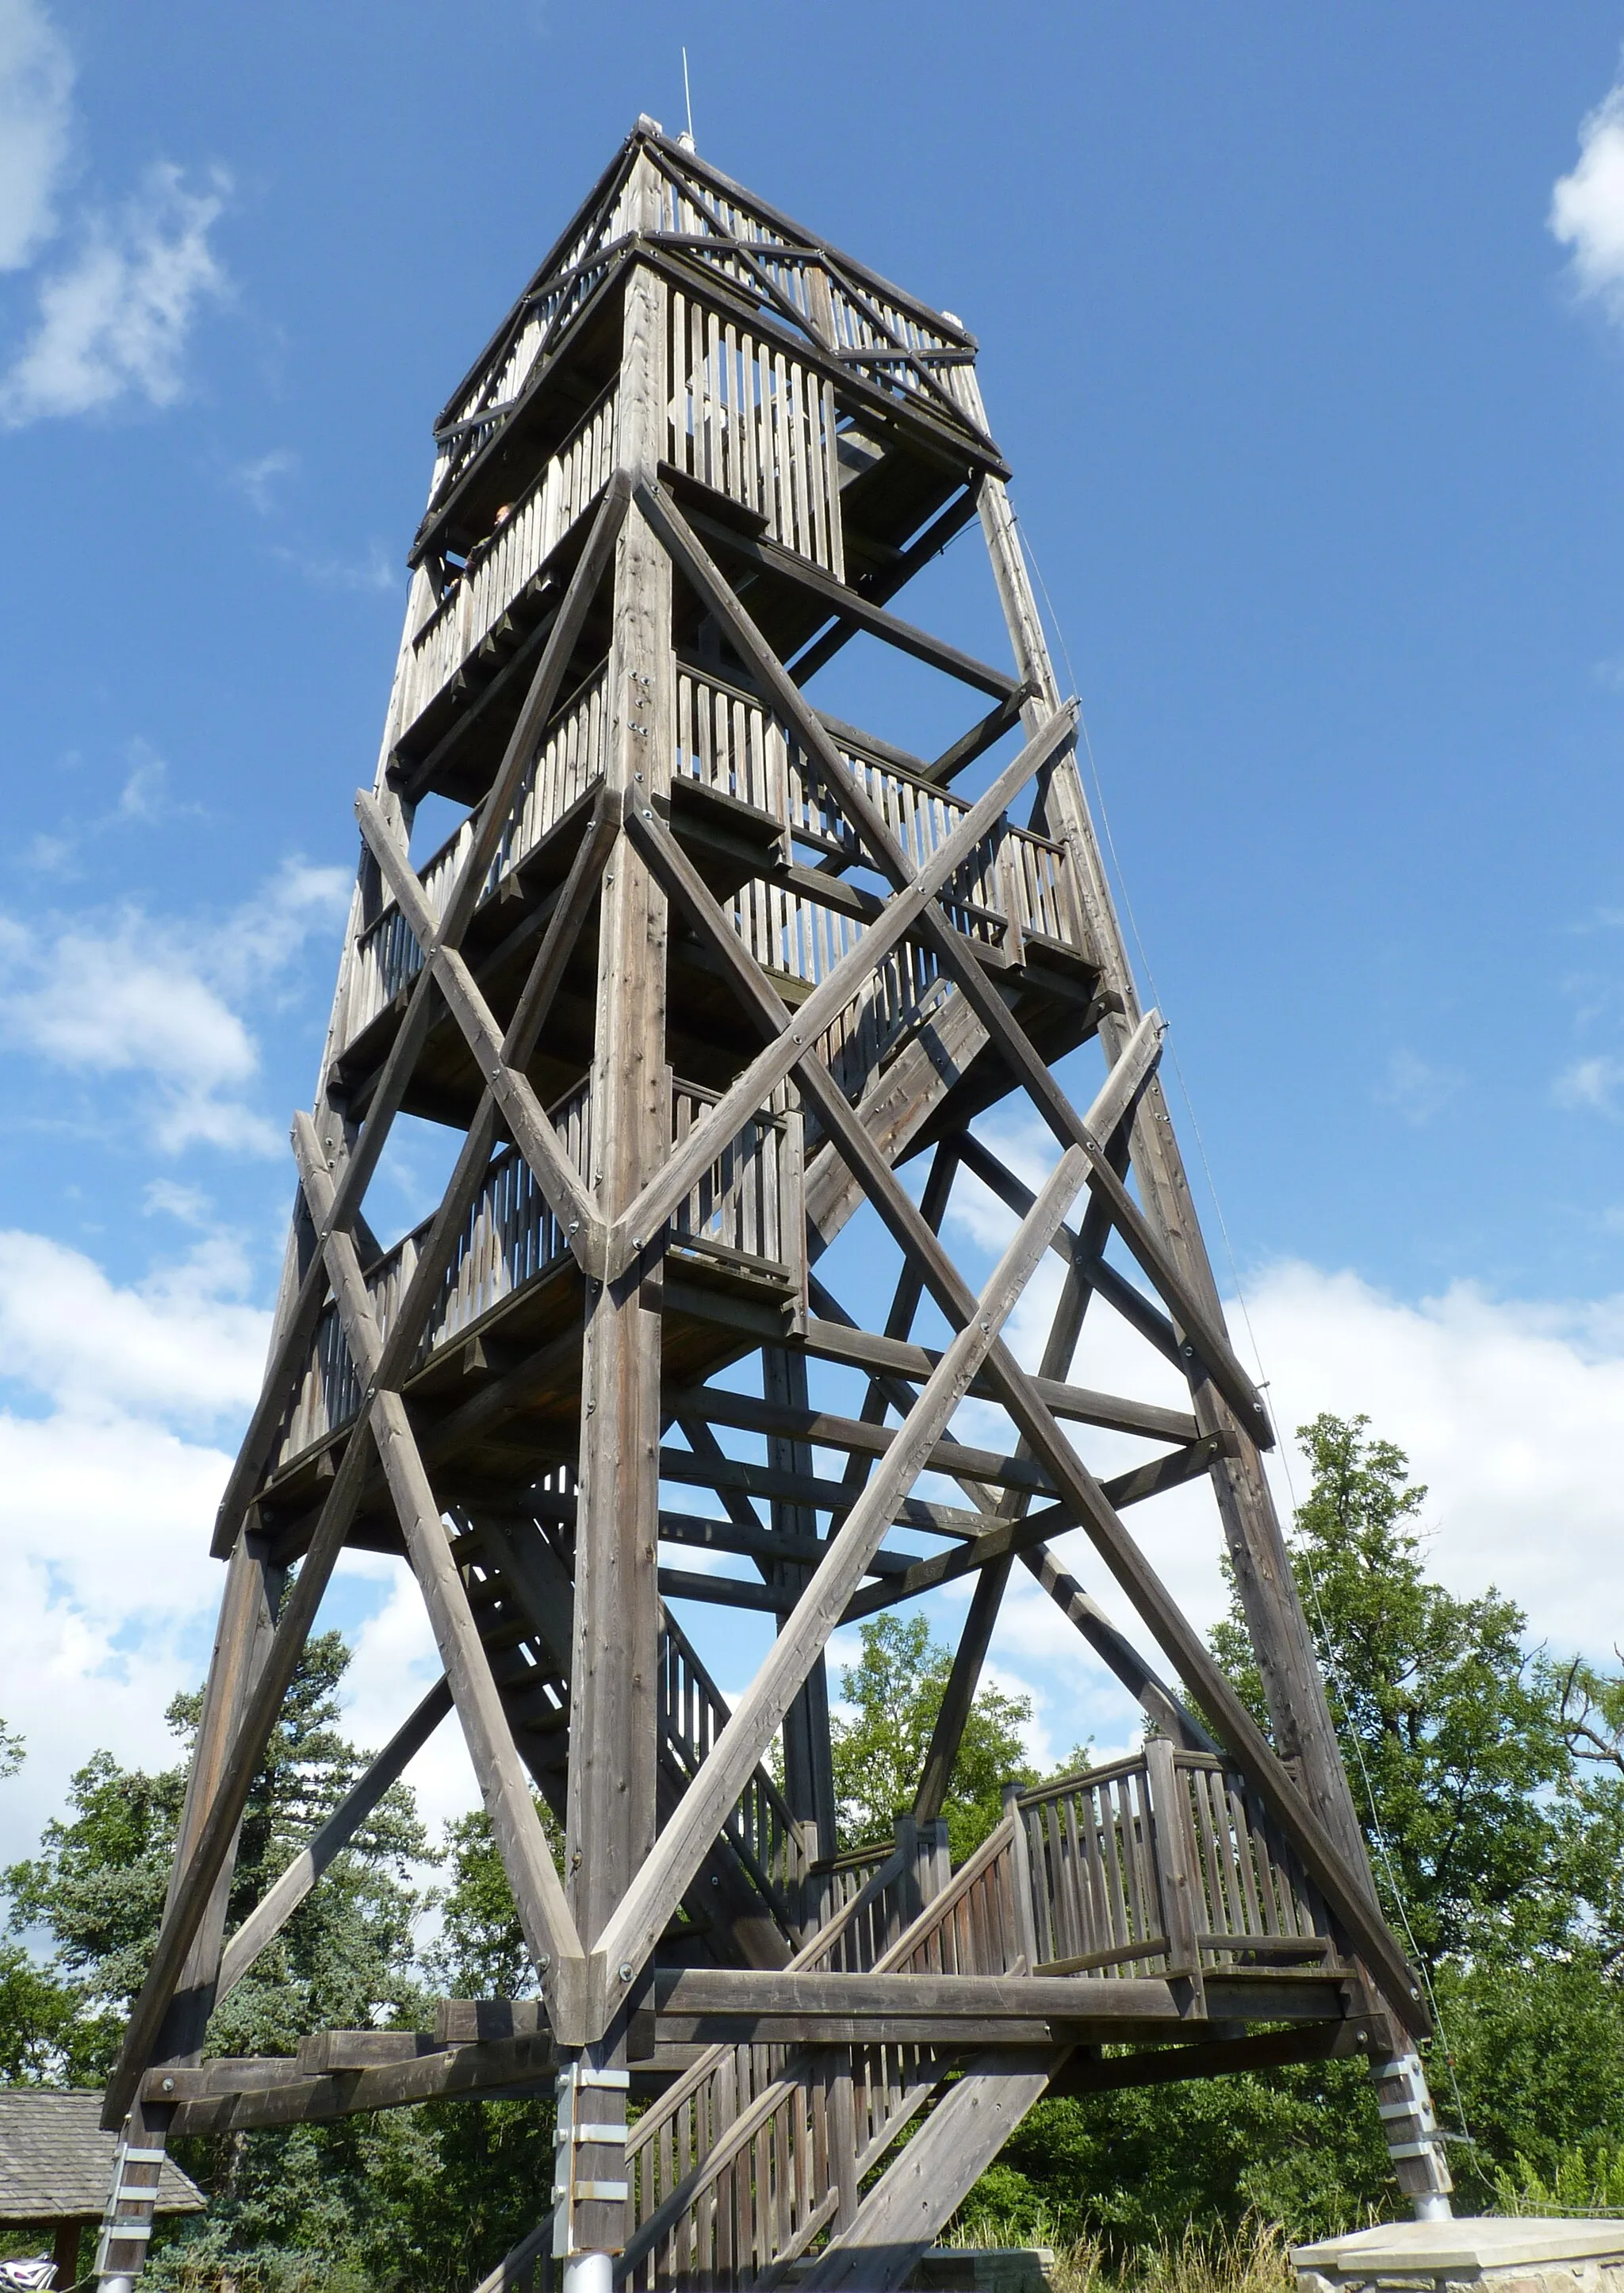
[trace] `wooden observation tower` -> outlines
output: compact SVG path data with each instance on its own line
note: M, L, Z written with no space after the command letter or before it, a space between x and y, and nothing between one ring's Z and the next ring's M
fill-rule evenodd
M166 2136L327 2118L427 2098L557 2089L555 2175L538 2174L536 2231L488 2284L746 2286L894 2287L1036 2099L1353 2052L1369 2059L1400 2181L1423 2213L1447 2212L1449 2184L1414 2044L1428 2027L1413 1975L1382 1919L1258 1452L1273 1439L1259 1395L1231 1348L1158 1074L1161 1022L1140 1008L1073 757L1076 720L1046 652L966 332L747 194L642 119L445 409L375 785L358 798L361 860L313 1109L293 1124L299 1192L265 1383L217 1519L224 1601L164 1926L106 2103L124 2138L98 2265L104 2286L138 2276ZM467 1740L535 1965L537 1998L442 2002L432 2030L321 2032L289 2059L205 2060L207 2018L433 1729L455 1711ZM445 1673L304 1854L228 1938L229 1872L246 1794L338 1554L348 1544L398 1555L421 1587ZM954 1869L941 1810L1000 1601L1016 1566L1030 1573L1148 1715L1132 1757L1006 1798L998 1827ZM824 1651L834 1630L963 1576L974 1586L934 1741L892 1838L837 1851ZM1135 1509L1192 1480L1209 1484L1266 1689L1272 1729L1260 1733L1135 1538ZM819 706L810 682L853 640L899 651L963 702L949 747L910 754ZM1013 660L998 667L900 617L897 594L962 528L980 523ZM457 1149L440 1209L403 1240L374 1233L368 1188L397 1116L440 1124ZM1180 1406L1070 1381L1085 1318L1113 1317L1188 1383ZM1008 1205L1014 1237L979 1289L943 1239L954 1187L966 1177ZM707 1602L765 1652L731 1710L678 1617ZM1006 1099L1053 1137L1053 1168L1034 1195L977 1128ZM1005 1324L1053 1254L1060 1300L1036 1371L1005 1342ZM1155 1670L1052 1552L1074 1529L1158 1656ZM1103 1436L1138 1460L1102 1480L1087 1461ZM456 822L433 851L413 822Z

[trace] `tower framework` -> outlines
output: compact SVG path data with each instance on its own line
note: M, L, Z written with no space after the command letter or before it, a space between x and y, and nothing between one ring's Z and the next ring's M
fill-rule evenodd
M1158 1073L1162 1023L1140 1007L1075 763L1076 719L1046 648L966 331L778 214L642 120L444 409L376 782L356 798L362 853L313 1109L293 1124L299 1189L263 1389L218 1513L224 1600L163 1927L106 2101L123 2142L98 2265L104 2285L138 2276L166 2141L420 2101L557 2089L557 2163L533 2233L486 2284L607 2284L897 2285L1035 2100L1348 2053L1370 2060L1399 2178L1421 2211L1447 2211L1449 2184L1414 2044L1428 2027L1415 1979L1382 1918L1259 1454L1273 1436L1228 1337ZM437 1726L457 1714L533 1959L538 1997L440 2002L432 2030L319 2032L291 2058L205 2060L207 2020ZM233 1845L249 1789L336 1560L347 1544L399 1555L421 1588L444 1673L291 1868L228 1938ZM955 1868L941 1811L1002 1599L1022 1568L1147 1715L1135 1754L1006 1797L998 1827ZM964 1577L972 1588L934 1738L892 1836L840 1849L824 1651L833 1632ZM1135 1538L1131 1509L1194 1481L1209 1484L1269 1706L1261 1730ZM973 720L935 757L905 751L819 707L809 684L856 639L910 657ZM964 528L980 523L1014 660L996 667L899 616L896 594ZM366 1211L393 1122L439 1124L457 1151L433 1217L385 1249ZM1086 1317L1121 1325L1121 1358L1170 1363L1189 1390L1179 1406L1071 1381ZM731 1709L677 1617L697 1604L755 1614L766 1652ZM943 1239L956 1187L970 1183L1006 1205L1014 1235L979 1285ZM1005 1101L1050 1134L1054 1158L1034 1191L994 1151L984 1116ZM1077 1529L1135 1616L1158 1670L1054 1553ZM1036 1371L1005 1331L1054 1257L1059 1293ZM431 798L456 823L437 850L414 849ZM1086 1460L1105 1437L1136 1460L1103 1480Z

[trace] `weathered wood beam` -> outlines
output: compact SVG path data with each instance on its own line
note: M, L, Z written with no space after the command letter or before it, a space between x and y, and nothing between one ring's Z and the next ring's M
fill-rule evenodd
M425 960L440 947L459 947L480 898L526 774L531 767L580 631L612 558L631 499L630 478L623 470L613 474L570 581L489 792L476 817L473 839L442 908L431 945L424 945Z
M216 1879L230 1852L247 1797L355 1511L374 1452L368 1431L358 1424L344 1449L293 1586L281 1604L269 1651L238 1722L214 1795L185 1867L177 1867L159 1935L105 2095L102 2124L116 2132L127 2116Z
M850 585L857 595L871 604L881 605L903 587L924 565L938 555L977 514L976 490L973 484L945 506L927 527L893 558ZM789 666L797 685L804 685L857 634L857 624L840 619L795 656ZM1020 719L1021 696L998 705L1014 709L1009 722Z
M1369 2052L1371 2017L1364 2016L1287 2030L1159 2046L1135 2054L1103 2057L1079 2049L1051 2083L1050 2093L1056 2097L1150 2086L1194 2078L1238 2074L1313 2061L1343 2058Z
M708 1487L746 1488L759 1495L778 1495L825 1507L850 1503L850 1495L803 1495L803 1491L840 1492L843 1485L783 1472L719 1455L710 1459L668 1448L661 1450L661 1469L665 1478ZM1034 1494L1054 1495L1054 1484L1045 1470L1020 1458L944 1438L938 1444L925 1469L997 1486L1022 1488ZM806 1434L816 1445L878 1460L893 1446L898 1429L810 1411L806 1415L820 1418L827 1430ZM772 1426L758 1422L773 1412L741 1396L742 1406L735 1408L730 1396L715 1413L716 1422L757 1431L796 1430L792 1424ZM723 1476L713 1481L713 1468Z
M1029 697L1024 687L997 705L925 767L922 775L938 785L948 786L1020 721L1023 699Z

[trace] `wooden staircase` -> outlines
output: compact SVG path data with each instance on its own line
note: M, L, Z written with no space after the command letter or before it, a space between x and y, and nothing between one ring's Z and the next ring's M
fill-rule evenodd
M788 1962L785 1973L949 1978L1087 1977L1094 1985L1173 1974L1208 2017L1259 2013L1321 2016L1356 1976L1299 1861L1242 1780L1221 1758L1154 1738L1137 1755L1024 1792L1010 1787L1002 1819L956 1873L948 1870L944 1827L899 1820L894 1845L866 1848L805 1872L806 1900L823 1903L821 1923ZM638 2117L626 2139L632 2224L614 2281L643 2293L678 2289L772 2289L788 2279L812 2289L900 2285L1020 2119L1079 2051L1091 2062L1100 2050L1069 2034L1062 2017L1018 2030L992 2013L979 2026L931 2027L928 2016L900 2017L885 2040L848 2046L718 2042L705 2048ZM556 2293L550 2214L479 2288L477 2293ZM1090 2002L1083 1991L1075 2003L1079 2030Z

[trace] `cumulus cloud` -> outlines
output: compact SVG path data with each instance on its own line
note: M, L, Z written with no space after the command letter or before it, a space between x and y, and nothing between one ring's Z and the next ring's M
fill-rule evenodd
M164 162L149 169L140 190L117 213L89 217L77 251L40 284L38 321L0 385L0 418L14 428L44 417L84 415L130 396L164 408L182 393L182 362L191 329L202 307L226 296L230 282L208 236L224 207L230 181L216 168L201 190L190 188L179 168Z
M174 1754L160 1716L171 1695L201 1676L222 1572L207 1557L210 1529L238 1425L258 1390L270 1318L243 1300L246 1269L235 1249L209 1241L134 1285L118 1285L93 1260L42 1234L0 1232L0 1356L7 1387L0 1420L0 1708L28 1740L28 1762L6 1795L0 1856L23 1852L60 1803L68 1775L100 1744L111 1744L126 1762L167 1761Z
M1575 168L1555 183L1547 223L1556 239L1570 249L1572 276L1580 291L1599 299L1615 318L1624 319L1624 85L1615 85L1580 127L1580 155Z
M281 1131L246 1101L260 1063L257 1045L244 1011L274 996L280 974L312 930L328 926L341 915L348 887L343 871L290 862L255 899L217 925L184 927L153 920L133 905L100 919L28 928L0 916L0 979L6 990L3 1029L14 1043L59 1067L87 1076L138 1074L150 1088L139 1113L160 1149L172 1154L195 1143L248 1152L280 1152Z
M23 269L57 229L56 199L68 168L71 144L73 65L66 45L36 0L0 0L0 271Z
M106 1419L132 1410L149 1411L168 1422L206 1427L253 1404L264 1357L269 1324L261 1309L241 1301L248 1270L240 1252L226 1239L211 1239L137 1287L119 1287L88 1256L45 1236L14 1229L0 1232L0 1354L9 1379L79 1413Z

